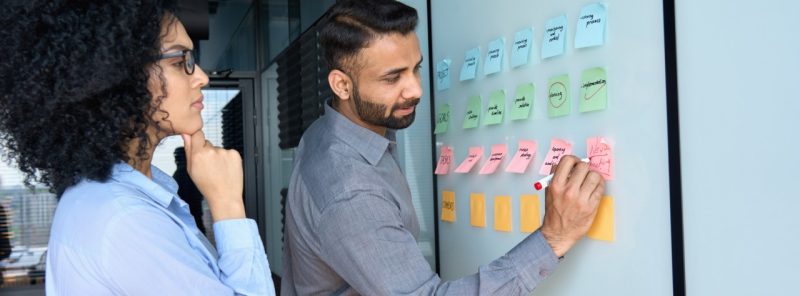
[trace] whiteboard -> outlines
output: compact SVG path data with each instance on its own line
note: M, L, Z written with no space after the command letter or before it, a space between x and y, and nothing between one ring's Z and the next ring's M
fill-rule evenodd
M447 281L477 272L479 268L504 254L529 234L520 232L519 199L522 194L537 194L530 184L542 176L538 173L552 138L568 140L573 144L573 153L584 157L587 137L602 136L612 140L615 178L607 183L607 194L613 197L615 212L615 234L613 242L583 239L567 255L553 275L537 288L534 295L672 295L672 281L669 172L662 2L650 0L613 0L604 2L608 12L605 44L597 47L575 49L574 42L576 24L582 7L595 2L583 1L522 1L430 0L432 58L434 64L450 58L450 88L445 90L432 89L434 109L438 112L443 104L449 104L451 109L448 132L435 135L436 155L444 145L453 147L453 164L448 175L437 175L437 213L441 213L442 190L455 191L456 222L444 222L437 218L440 274ZM531 81L535 87L533 109L528 120L510 121L507 114L501 124L463 130L462 123L469 95L481 95L484 114L490 92L502 88L506 93L506 113L510 107L517 85ZM608 83L608 106L605 110L583 113L578 111L577 100L583 70L600 66L606 70ZM551 118L547 112L547 86L549 77L567 73L570 77L571 111L567 116ZM567 18L566 52L562 55L546 59L540 57L545 21L562 14ZM528 26L534 29L534 45L529 64L512 69L510 51L516 32ZM509 164L520 139L535 140L538 145L534 161L524 174L507 173L502 170ZM512 203L512 232L496 231L493 226L493 198L499 195L510 195ZM488 44L499 37L505 37L505 54L499 73L483 75ZM471 227L469 197L472 192L484 193L486 198L486 228ZM479 175L478 170L488 158L492 144L508 144L508 153L495 174ZM465 52L480 45L481 55L475 80L459 81L459 72L463 66ZM484 149L483 159L468 174L455 174L452 169L466 158L468 147L479 145ZM540 193L541 213L544 213L544 195Z

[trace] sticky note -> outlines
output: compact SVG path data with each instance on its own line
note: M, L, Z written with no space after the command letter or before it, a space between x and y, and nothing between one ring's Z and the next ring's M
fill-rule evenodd
M451 162L452 164L452 158L453 152L451 146L442 146L440 155L437 164L435 171L435 175L444 175L448 174L450 167Z
M606 180L613 180L614 176L613 169L613 155L610 141L603 137L592 137L587 139L587 156L589 159L589 163L590 169L599 173Z
M483 154L483 148L480 146L469 147L468 155L466 159L459 165L455 171L457 173L465 173L469 172L476 163L482 158Z
M538 195L522 195L520 198L520 221L521 225L520 229L522 232L531 233L537 230L541 225L540 207L540 203Z
M579 108L579 112L585 112L605 109L607 106L607 80L606 71L602 68L598 67L584 70L582 74L580 91Z
M535 158L537 146L537 142L530 140L520 140L519 142L517 151L514 156L510 164L506 167L505 171L515 173L524 173L531 162Z
M456 218L455 205L455 192L451 191L443 191L442 194L441 220L444 221L455 222Z
M451 59L444 59L436 64L436 87L437 91L445 90L450 88L450 69Z
M549 117L556 117L565 116L570 113L569 80L569 76L566 74L552 77L548 82L548 113Z
M544 59L564 54L566 46L567 22L566 15L562 15L550 19L546 22L545 27L542 44L542 58Z
M504 54L505 42L505 38L501 37L490 42L488 47L485 64L484 65L484 75L487 75L500 72L502 69L502 62Z
M534 87L533 83L524 83L519 85L518 85L516 89L515 98L511 107L510 115L509 116L510 120L520 120L527 119L531 112L533 104L534 94Z
M447 132L449 126L450 110L450 104L442 104L438 109L436 114L434 134L442 134Z
M463 123L463 128L466 129L474 128L478 126L480 119L481 107L482 103L480 95L469 96Z
M609 196L604 196L601 200L594 220L592 225L588 231L587 236L592 239L608 241L610 242L614 241L614 204L613 197Z
M497 124L502 123L505 110L505 91L501 89L500 90L496 90L491 93L489 98L489 102L487 106L486 116L484 121L484 125L493 125Z
M514 42L511 48L511 67L513 68L528 64L531 50L534 46L533 41L533 35L534 33L533 28L526 28L516 32L515 35Z
M461 69L460 76L460 81L470 80L476 78L478 64L480 60L480 47L476 47L467 51L465 54L464 62Z
M548 152L544 158L544 162L541 167L539 171L540 175L549 175L551 172L551 168L558 163L563 155L567 155L572 153L572 144L564 140L553 138L551 142Z
M475 227L486 227L485 214L485 197L483 193L470 193L470 224Z
M499 165L501 164L507 152L507 148L506 144L497 144L492 146L490 156L487 162L483 166L479 172L480 175L490 174L494 173Z
M494 200L494 224L495 230L500 231L508 232L512 231L511 206L511 200L510 196L496 196Z
M583 7L578 18L576 31L575 44L575 48L581 48L594 46L598 46L604 44L605 39L606 19L607 15L605 6L600 3L594 3Z

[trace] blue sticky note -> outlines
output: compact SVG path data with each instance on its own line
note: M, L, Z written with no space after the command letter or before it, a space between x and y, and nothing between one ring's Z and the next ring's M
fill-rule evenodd
M437 62L436 69L436 90L441 91L450 88L450 69L451 59L444 59L438 63Z
M467 51L465 54L464 62L461 69L460 76L460 81L470 80L475 78L477 73L477 69L480 58L480 47L476 47Z
M600 3L594 3L583 7L578 18L575 41L575 48L580 48L596 46L604 44L606 23L607 18L606 7Z
M548 58L564 54L566 45L567 23L566 15L562 15L551 19L546 22L542 45L542 58Z
M528 63L531 50L534 46L533 41L533 33L534 33L532 28L526 28L515 33L515 37L514 42L511 49L511 67L517 67Z
M485 65L484 66L484 75L496 73L502 71L502 62L504 53L505 43L505 38L501 37L490 42L488 48Z

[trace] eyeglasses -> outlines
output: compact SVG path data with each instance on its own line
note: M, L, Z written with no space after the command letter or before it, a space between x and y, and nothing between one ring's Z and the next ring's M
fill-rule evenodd
M163 59L179 57L183 57L184 66L184 70L187 75L192 75L194 72L196 63L194 57L192 50L188 49L183 50L175 52L168 53L164 53L159 56L159 60Z

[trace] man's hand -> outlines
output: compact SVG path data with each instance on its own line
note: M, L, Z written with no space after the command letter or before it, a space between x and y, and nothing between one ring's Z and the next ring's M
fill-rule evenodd
M201 130L192 135L182 134L187 162L187 171L192 180L208 202L214 222L229 219L245 218L245 213L242 197L243 189L243 177L242 160L238 152L234 150L228 150L214 146L206 139Z
M546 191L546 203L544 220L541 232L555 253L559 257L563 256L577 241L583 237L593 223L600 200L605 190L604 181L601 175L589 170L589 165L573 155L563 156L555 169L555 173Z

